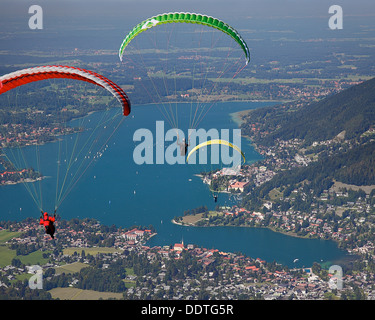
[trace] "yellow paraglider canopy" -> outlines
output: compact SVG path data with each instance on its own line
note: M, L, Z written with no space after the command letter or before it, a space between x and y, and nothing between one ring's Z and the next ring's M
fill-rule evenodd
M245 156L244 155L240 148L225 140L219 139L212 139L214 140L209 140L202 143L194 147L189 153L186 159L186 162L190 161L189 160L189 158L194 152L203 147L206 146L214 144L219 144L228 146L232 148L240 153L243 159L244 163L246 162Z

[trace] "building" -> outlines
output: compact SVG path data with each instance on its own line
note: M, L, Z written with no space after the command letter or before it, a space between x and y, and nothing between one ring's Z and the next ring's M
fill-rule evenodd
M150 234L151 232L151 230L145 230L147 231L139 230L136 228L133 229L123 234L123 237L127 240L136 240L140 238L144 237L145 233Z
M180 252L184 250L184 246L183 243L178 243L174 244L174 246L173 250L175 251L179 251Z
M237 190L241 192L243 192L245 187L250 183L248 182L239 182L237 181L235 182L230 185L229 184L228 190L233 189L237 191Z

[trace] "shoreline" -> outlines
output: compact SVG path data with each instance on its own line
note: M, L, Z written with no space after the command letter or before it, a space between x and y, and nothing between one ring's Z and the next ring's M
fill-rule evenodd
M0 183L0 186L4 186L15 185L22 183L32 183L43 180L43 179L47 177L39 177L41 178L34 179L28 178L15 182L11 181L7 181L4 183Z
M288 232L276 230L277 229L267 226L253 226L237 225L239 226L233 225L225 225L221 224L217 225L206 225L198 226L194 223L189 223L177 222L173 219L170 220L173 224L182 226L187 227L205 228L222 227L243 228L252 228L267 229L273 232L296 238L303 239L319 240L328 241L332 241L336 243L336 244L340 244L339 243L336 239L330 239L332 238L326 239L320 238L318 237L300 236L293 232ZM344 250L349 253L350 253L347 249L342 249ZM200 220L197 221L201 221L201 218Z
M243 116L250 113L252 111L256 109L247 109L249 110L245 110L232 113L229 114L232 120L238 125L239 129L241 129L241 125L246 121L243 120ZM245 135L241 133L241 137L245 139L245 140L249 142L249 145L253 147L255 151L259 153L259 155L261 155L259 152L257 145L251 138L250 136L246 135Z
M361 255L352 251L352 250L340 248L338 239L328 238L330 239L325 239L317 237L300 236L293 232L292 233L280 231L268 226L247 226L241 225L243 226L225 225L209 225L197 226L193 223L189 223L189 224L177 222L173 219L171 221L173 224L185 227L204 228L209 228L222 227L226 228L230 227L235 228L244 228L263 229L267 229L275 233L280 234L298 239L314 240L325 241L330 241L336 244L337 248L341 250L347 254L349 258L346 257L334 260L334 264L341 263L341 261L346 261L348 258L351 261L355 261L361 258Z
M253 228L264 228L268 229L273 232L287 236L300 239L309 239L324 240L333 241L339 247L340 242L336 239L331 238L325 239L315 236L304 235L306 236L297 235L295 232L276 230L275 228L268 226L253 226L237 225L239 226L231 225L206 225L198 226L195 224L203 219L201 218L195 222L187 223L174 221L176 220L171 218L171 222L176 225L187 227L197 227L195 228L204 227L230 227ZM255 109L250 109L229 113L230 118L237 124L239 128L245 122L242 117L246 115L257 108L253 108ZM257 145L252 140L249 136L240 134L242 135L240 136L247 140L254 149L256 151L259 153ZM264 101L265 102L284 103L281 101ZM341 249L350 254L351 254L350 250L346 249ZM195 175L201 178L203 184L203 175ZM264 102L262 101L246 101L248 102ZM237 101L240 102L245 102L245 101ZM224 193L230 193L229 191ZM184 216L181 217L183 220Z
M216 104L223 103L285 103L290 101L292 100L284 100L286 101L280 100L267 100L269 99L263 100L256 99L253 99L249 100L237 100L219 101L215 102ZM163 103L170 103L177 104L175 103L185 104L189 104L197 102L195 101L168 101ZM138 107L143 106L158 105L161 103L149 102L151 103L133 104L131 105L134 106ZM241 112L245 112L243 111L238 111ZM254 109L250 109L248 110L252 110ZM92 111L95 112L97 111ZM233 112L236 113L238 112Z

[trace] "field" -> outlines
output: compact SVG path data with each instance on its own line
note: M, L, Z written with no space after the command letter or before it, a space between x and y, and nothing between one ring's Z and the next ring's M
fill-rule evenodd
M366 194L370 194L375 188L375 185L365 186L359 186L342 183L343 182L334 181L334 185L330 188L334 191L339 193L340 189L344 189L344 188L348 190L350 189L356 191L358 191L362 189Z
M0 244L2 244L6 242L14 237L16 237L21 234L18 232L12 232L5 230L1 230L0 233Z
M54 299L67 300L83 300L116 299L122 299L123 295L121 293L101 292L90 290L86 290L75 288L55 288L49 291Z
M3 245L0 245L0 267L4 267L11 264L12 259L16 256L15 251L16 250L10 250L7 246Z
M203 213L199 213L201 214L191 215L187 215L182 218L182 222L185 224L194 224L200 220L202 219Z
M284 195L282 194L284 193L280 192L279 188L276 188L272 189L269 193L270 200L273 201L277 199L278 199Z
M85 254L89 254L93 256L97 255L99 253L104 253L102 254L109 253L119 252L119 250L114 248L105 247L101 247L83 248L71 247L63 250L63 253L66 255L73 255L75 252L80 255L82 254L82 251L85 251Z
M199 221L206 218L203 218L203 213L198 213L200 214L191 215L187 215L183 217L181 222L184 224L189 224L193 225L197 223ZM213 211L209 211L207 215L207 219L210 217L223 214L221 212Z
M64 273L66 274L79 272L82 268L87 267L88 267L88 265L78 262L74 262L76 263L68 264L64 265L60 267L56 267L55 270L57 275L60 274Z
M136 281L132 280L131 280L125 279L127 280L124 280L126 288L135 287L136 285ZM125 267L127 276L135 276L135 274L133 268L126 268Z
M0 233L0 268L11 264L13 258L17 258L24 264L29 265L33 265L37 264L39 265L47 263L49 259L43 258L43 253L49 254L49 252L42 252L39 250L36 251L24 256L22 255L16 255L16 251L9 249L7 245L6 246L6 241L18 236L21 233L15 232L10 232L6 230L2 230Z
M31 253L25 256L16 256L16 258L20 259L21 262L26 265L43 265L47 263L48 262L48 258L43 258L43 254L47 254L47 257L50 252L51 251L45 251L43 252L39 250L36 251Z
M43 252L40 251L36 251L24 256L20 255L16 256L16 251L14 250L9 249L6 245L0 245L0 267L3 267L11 264L13 258L19 259L23 264L28 265L42 265L48 262L48 259L42 257ZM44 252L45 253L49 254L47 253L49 252Z

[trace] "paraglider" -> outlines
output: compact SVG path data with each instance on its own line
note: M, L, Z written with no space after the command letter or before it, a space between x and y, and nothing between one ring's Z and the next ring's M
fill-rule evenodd
M188 163L189 159L193 153L200 149L201 148L211 145L222 145L227 146L232 148L241 154L244 164L246 161L246 159L244 154L239 147L225 140L221 139L212 139L214 140L209 140L202 143L194 147L189 153L186 159L186 163ZM218 195L220 191L216 188L212 188L214 189L211 189L213 199L216 204L218 200Z
M216 203L218 198L218 194L215 194L213 195L214 201Z
M126 36L119 49L119 57L122 62L125 50L131 41L141 33L162 24L177 23L200 25L204 31L208 27L235 47L234 53L239 56L237 61L242 61L239 68L234 62L235 58L228 58L231 47L227 55L218 50L219 58L207 55L207 61L215 60L216 65L200 62L199 68L188 65L189 72L181 73L183 82L190 77L193 85L177 89L172 93L167 86L162 94L158 93L159 86L154 86L153 79L145 91L150 91L153 99L158 98L162 100L166 97L173 100L173 97L196 97L196 104L190 103L191 114L189 127L196 127L215 103L211 100L207 102L203 96L218 95L221 90L225 90L220 86L227 79L231 80L243 69L243 55L247 66L250 60L250 51L245 41L235 29L226 23L216 18L203 14L184 12L171 12L154 16L136 25ZM125 92L117 85L103 76L94 72L79 68L68 66L52 65L29 68L13 72L0 77L0 94L28 83L48 79L63 78L84 81L102 87L112 94L121 103L123 116L128 116L131 111L131 103ZM62 152L66 150L60 147L57 162L56 204L55 209L59 207L61 203L76 184L88 167L83 162L91 164L93 160L101 157L103 150L99 149L100 152L90 154L78 149L76 142L73 147L72 156L60 159ZM240 152L245 162L245 157L240 149L234 145L224 140L212 140L195 147L186 157L186 163L194 152L205 145L214 144L225 144ZM46 228L46 233L54 237L54 218L50 217L45 212L47 218L39 220ZM168 74L165 68L165 72L148 72L144 75L156 78L160 76L166 76L176 77L177 71ZM181 155L186 156L190 144L187 139L181 142L177 142L180 147ZM180 56L175 59L185 59L189 62L202 61L201 56L196 53L195 58ZM65 174L59 179L58 175L62 161L66 162L67 169ZM167 115L174 127L178 128L178 119L171 110L172 116ZM82 164L78 163L77 155L83 154L83 158ZM77 173L71 172L76 161ZM34 201L41 208L41 202L35 197ZM234 74L223 76L228 70ZM84 147L91 147L91 143L84 143ZM175 77L171 82L177 88ZM62 182L61 191L57 191L60 182ZM205 45L199 48L208 51ZM162 65L169 66L176 64L166 63ZM92 132L96 132L98 127L93 128ZM185 46L178 49L184 51ZM225 59L225 63L221 63L221 59ZM218 64L222 69L214 67ZM163 81L164 86L169 81ZM69 176L73 179L68 182ZM149 66L146 61L145 68ZM156 94L150 89L155 89ZM153 59L151 63L155 65ZM138 79L142 79L138 74ZM217 196L213 199L217 201ZM203 104L207 103L207 107Z
M237 30L220 19L200 13L182 12L171 12L155 15L135 25L125 36L119 48L118 54L121 62L120 68L127 73L133 73L134 91L142 94L139 99L143 102L150 102L155 104L172 128L182 128L186 126L185 112L190 112L188 128L193 129L198 127L202 120L227 91L228 86L233 80L250 62L250 50L244 39ZM185 119L181 123L179 119Z
M201 148L209 145L218 144L225 145L232 148L240 153L243 159L244 163L246 162L245 156L241 150L241 149L229 142L225 140L221 139L212 139L214 140L209 140L202 143L194 147L189 153L186 160L186 163L188 163L190 156L196 151Z
M185 140L185 139L184 137L181 143L178 138L177 140L177 144L180 148L180 154L181 156L185 156L187 152L188 148L190 144L189 142Z
M55 78L63 78L74 79L89 82L102 87L109 91L121 104L123 108L123 112L124 116L129 115L131 108L130 100L124 91L117 85L110 80L101 75L91 71L79 68L68 66L39 66L41 67L36 67L19 70L2 76L0 78L0 95L19 86L32 82L37 81Z
M41 211L42 215L40 218L39 224L44 226L45 228L45 232L50 235L53 240L54 238L55 228L54 224L56 217L56 213L54 213L53 217L50 217L47 212L45 212Z
M118 127L124 117L130 114L131 108L131 103L126 93L115 83L100 74L87 70L70 66L52 65L48 65L23 69L4 75L0 77L0 95L11 90L17 90L17 88L26 84L42 80L57 79L57 78L78 80L90 83L105 89L115 97L122 107L122 114L110 114L107 119L104 116L99 120L106 125L96 127L80 141L81 134L84 130L79 130L75 131L77 139L73 140L73 135L69 139L73 141L72 147L68 147L68 141L64 149L61 147L62 139L56 139L59 144L57 151L57 159L53 159L57 162L55 211L85 172L93 161L101 156L108 141ZM23 153L24 144L18 142L18 145L14 145L7 149L3 149L3 156L16 168L27 166L26 159L32 163L33 159L27 159ZM39 191L33 186L27 186L27 183L23 183L26 189L30 194L35 203L43 213L41 182L39 178ZM39 223L44 225L48 234L53 238L54 232L54 217L49 217L47 213L44 213ZM39 159L42 158L38 140L35 138L35 151L38 169L40 164ZM29 118L35 122L28 122L28 129L31 133L35 128L40 125L33 117ZM114 131L110 132L107 128L114 123L114 119L119 119L119 124L113 125ZM96 157L90 157L89 154L94 152L94 146L99 147ZM61 123L57 120L52 124L57 125L65 125L61 116ZM12 107L17 107L17 103L13 102ZM62 165L66 166L66 170L61 170ZM53 86L52 90L60 90L54 88L58 87ZM62 159L63 153L67 159ZM74 132L68 130L60 132ZM108 134L103 134L107 129Z
M240 46L245 53L246 61L246 66L250 60L250 54L249 49L246 43L237 31L232 27L226 23L216 18L202 14L185 12L171 12L169 13L159 14L144 21L135 26L127 35L120 46L119 53L120 60L122 61L123 54L125 49L132 39L142 32L147 30L158 25L169 23L187 23L204 25L210 27L217 29L227 34L233 38Z

